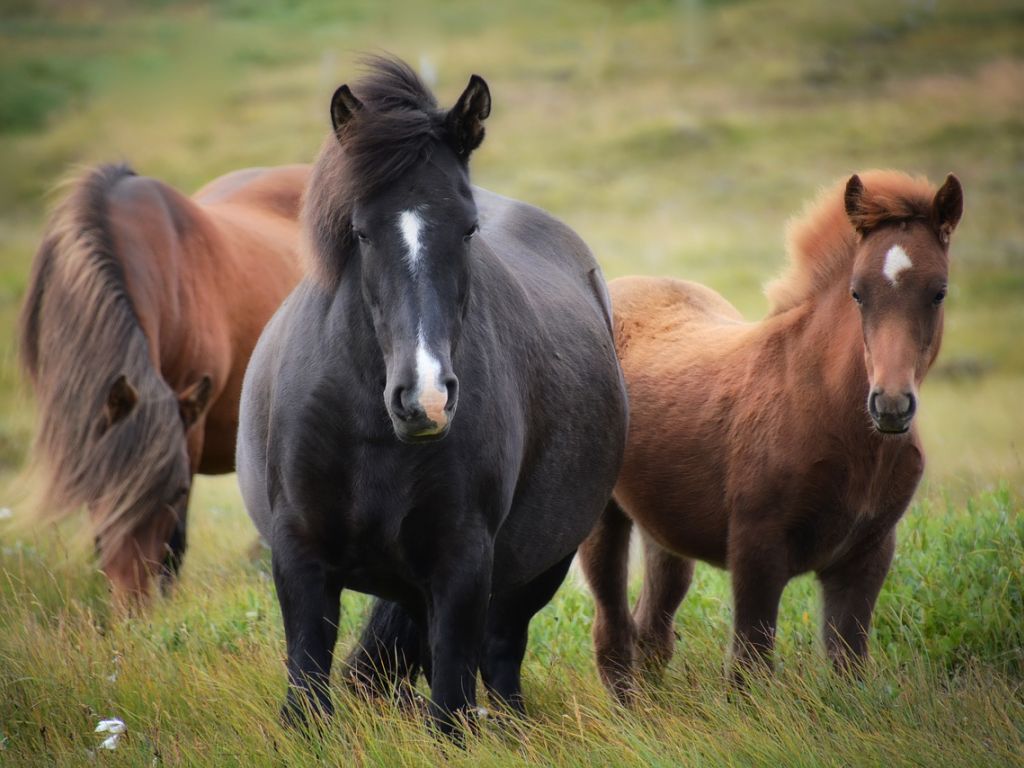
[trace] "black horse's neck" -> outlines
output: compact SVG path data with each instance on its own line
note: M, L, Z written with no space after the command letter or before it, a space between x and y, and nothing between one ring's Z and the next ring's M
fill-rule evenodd
M345 268L335 292L332 312L340 342L351 361L350 375L365 383L372 383L375 389L378 383L382 392L386 375L385 361L377 339L370 311L364 300L362 289L361 258L358 253L350 253L347 257Z

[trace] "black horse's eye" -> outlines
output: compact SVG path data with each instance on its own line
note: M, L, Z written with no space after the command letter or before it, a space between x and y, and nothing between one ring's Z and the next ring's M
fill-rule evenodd
M464 241L469 241L479 230L479 224L474 222L473 226L468 229L464 236Z
M365 232L357 228L353 228L353 233L358 240L363 243L369 242L369 239Z
M861 297L855 289L851 289L851 297L858 305L862 305L863 302Z
M944 287L938 291L934 297L932 302L935 307L941 305L945 298L948 290Z

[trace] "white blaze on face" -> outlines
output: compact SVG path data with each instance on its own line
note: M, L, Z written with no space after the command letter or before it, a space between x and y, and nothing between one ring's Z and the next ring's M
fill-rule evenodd
M418 329L418 339L415 363L415 373L416 381L414 398L424 410L428 418L438 426L433 431L439 431L445 427L447 422L447 415L444 410L447 403L447 388L441 381L442 365L428 347L421 322ZM401 212L399 219L399 228L406 245L405 260L415 276L422 253L421 235L424 222L418 211L412 210Z
M447 416L445 409L447 402L447 388L441 381L442 365L428 348L422 326L419 329L416 356L416 382L415 397L431 421L435 422L439 431L447 424Z
M896 285L902 272L909 269L913 266L912 262L906 252L899 244L892 246L886 254L883 268L883 272L892 285Z
M423 221L419 213L414 210L408 210L401 213L399 217L399 228L407 247L405 258L408 265L415 272L421 255L422 245L420 237L423 227Z

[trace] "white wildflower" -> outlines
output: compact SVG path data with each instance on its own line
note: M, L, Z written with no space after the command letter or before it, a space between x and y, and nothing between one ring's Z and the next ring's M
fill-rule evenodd
M109 750L113 751L118 749L118 739L122 737L120 733L116 733L112 736L109 736L103 739L103 741L99 746L99 750Z
M12 519L13 513L11 509L7 507L0 507L0 520Z
M106 719L101 720L95 729L95 733L109 733L114 735L118 735L122 734L126 731L126 727L123 721L117 718Z
M110 734L100 743L99 748L109 750L115 750L122 735L126 733L126 727L124 722L118 718L108 718L100 721L93 732L98 733L105 733Z

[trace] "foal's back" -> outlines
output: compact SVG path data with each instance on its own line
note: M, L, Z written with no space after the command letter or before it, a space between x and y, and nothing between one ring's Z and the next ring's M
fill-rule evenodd
M723 513L723 494L731 450L728 435L736 428L735 407L751 395L745 391L757 351L753 343L756 326L745 322L736 308L710 288L692 282L667 278L631 277L614 280L609 285L614 310L616 345L630 393L630 422L625 460L616 491L617 499L650 534L675 551L720 565L725 562L728 521ZM663 524L666 519L688 521L685 526ZM760 376L771 376L773 372L759 369Z

